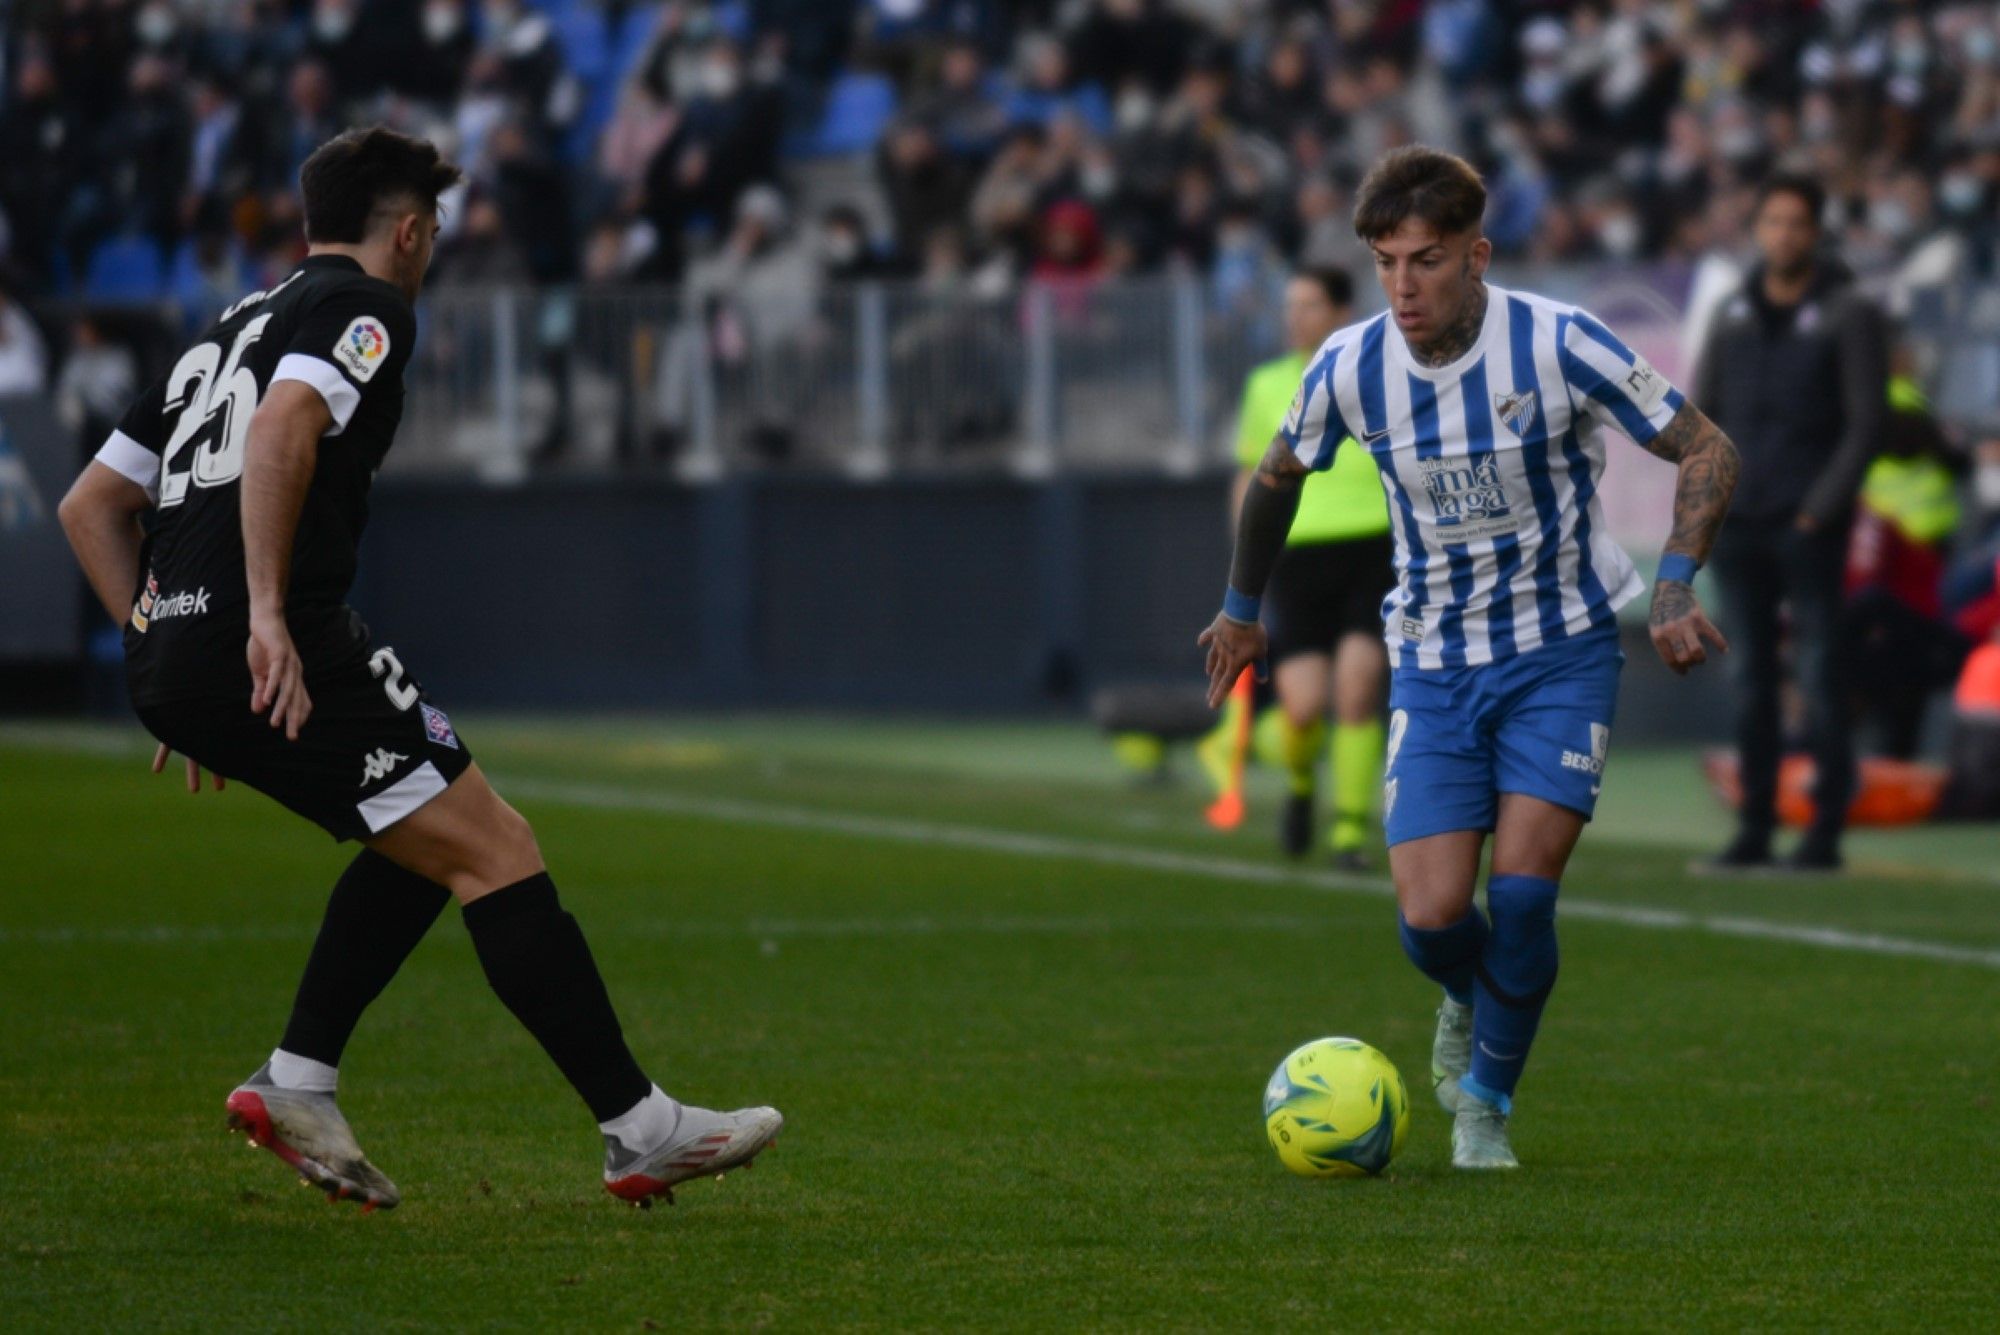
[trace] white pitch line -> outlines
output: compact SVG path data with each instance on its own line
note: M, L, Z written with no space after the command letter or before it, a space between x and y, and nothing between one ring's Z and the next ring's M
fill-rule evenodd
M902 843L1114 866L1231 882L1303 887L1323 893L1392 896L1392 886L1384 879L1331 872L1306 872L1275 865L1093 841L977 827L561 781L509 777L498 782L505 792L522 798L591 809L643 812ZM1958 945L1833 928L1636 905L1622 905L1564 895L1560 911L1569 917L1650 930L1683 931L1779 942L1852 953L1920 959L2000 970L2000 950Z
M1131 914L1026 915L977 914L960 917L921 914L848 918L752 918L740 921L708 921L667 918L617 923L620 937L655 939L740 939L772 945L781 940L969 936L1041 936L1090 937L1168 932L1305 932L1326 927L1325 919L1296 914L1135 915ZM12 928L0 927L0 946L196 945L253 942L309 942L316 936L316 923L303 921L286 924L225 924Z

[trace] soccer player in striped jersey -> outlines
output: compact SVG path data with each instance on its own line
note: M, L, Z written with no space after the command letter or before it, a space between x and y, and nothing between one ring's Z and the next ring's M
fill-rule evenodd
M1308 365L1297 398L1245 496L1224 608L1202 637L1215 705L1241 669L1266 655L1258 605L1295 513L1303 477L1328 467L1343 437L1370 453L1388 490L1398 581L1382 607L1392 670L1384 816L1404 950L1444 990L1433 1052L1433 1087L1454 1119L1453 1162L1463 1169L1516 1168L1506 1129L1513 1095L1555 978L1557 885L1600 791L1622 662L1615 613L1644 590L1630 559L1608 536L1597 494L1611 435L1622 434L1678 467L1673 524L1653 592L1649 631L1655 651L1679 675L1726 647L1690 587L1723 521L1739 466L1734 446L1704 415L1602 324L1581 309L1485 282L1491 247L1480 231L1486 192L1475 170L1451 154L1415 145L1385 155L1361 185L1355 231L1372 249L1389 310L1331 335ZM1484 914L1473 898L1487 837L1494 841Z

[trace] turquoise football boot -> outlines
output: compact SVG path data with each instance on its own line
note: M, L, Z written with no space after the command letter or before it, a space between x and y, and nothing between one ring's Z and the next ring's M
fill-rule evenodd
M1457 1102L1452 1138L1454 1168L1479 1171L1518 1169L1519 1163L1511 1148L1507 1132L1508 1111L1497 1104L1491 1103L1459 1087L1456 1092Z
M1433 1046L1431 1070L1435 1095L1446 1112L1457 1113L1462 1095L1458 1083L1459 1078L1469 1072L1472 1040L1473 1007L1456 1002L1447 993L1439 1007Z

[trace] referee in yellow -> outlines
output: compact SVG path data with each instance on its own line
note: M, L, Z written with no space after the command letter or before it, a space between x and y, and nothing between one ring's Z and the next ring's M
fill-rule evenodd
M1371 455L1348 440L1337 450L1332 468L1307 478L1286 548L1273 574L1263 604L1275 689L1282 714L1282 752L1289 790L1280 833L1281 845L1290 856L1305 856L1314 842L1316 772L1331 707L1332 851L1336 867L1365 869L1384 762L1383 704L1388 670L1380 608L1394 581L1392 542L1384 490ZM1231 515L1240 513L1245 489L1298 394L1309 359L1325 339L1351 320L1352 290L1348 274L1334 267L1298 270L1287 283L1284 312L1289 354L1253 369L1243 392L1236 448L1241 471L1232 492Z

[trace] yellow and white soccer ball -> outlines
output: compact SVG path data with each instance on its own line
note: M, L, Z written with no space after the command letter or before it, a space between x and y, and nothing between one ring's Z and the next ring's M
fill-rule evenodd
M1274 1071L1266 1087L1263 1104L1267 1135L1283 1166L1295 1173L1308 1177L1361 1176L1381 1173L1400 1149L1408 1127L1408 1100L1404 1081L1394 1065L1380 1051L1354 1038L1328 1037L1305 1044L1286 1057Z

